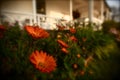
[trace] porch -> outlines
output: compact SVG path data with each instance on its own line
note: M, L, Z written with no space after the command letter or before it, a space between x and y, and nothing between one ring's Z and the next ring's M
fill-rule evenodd
M51 17L46 15L40 14L36 14L36 15L28 13L19 12L15 11L17 12L13 11L15 12L11 11L3 11L4 16L3 14L1 17L1 22L10 22L10 26L11 25L17 21L21 27L22 29L24 25L37 25L45 29L49 29L54 30L52 29L57 29L56 23L57 24L61 25L66 26L70 23L72 23L74 26L74 24L76 20L70 20L68 21L62 18ZM85 18L81 18L77 19L77 22L79 22L79 26L83 27L81 26L86 25L89 23L89 19L87 17ZM94 23L99 26L101 25L102 21L94 17L93 18L93 23Z
M56 29L56 25L58 22L63 23L65 26L66 24L66 23L70 22L74 22L73 17L72 19L73 14L73 10L79 8L81 10L82 10L84 9L81 8L85 8L84 10L86 11L82 11L85 12L83 16L79 18L80 20L79 24L80 23L85 23L87 24L88 22L92 22L98 25L99 25L103 22L104 18L103 13L104 9L103 4L105 3L101 2L101 6L97 8L100 8L100 12L101 12L99 16L99 18L93 13L97 10L94 10L94 6L96 6L93 4L96 4L94 0L90 0L87 2L86 2L83 0L80 1L76 0L75 1L71 0L66 2L65 3L63 2L65 1L61 2L61 4L64 3L65 5L68 4L66 5L68 6L63 6L66 7L64 11L59 7L61 6L57 6L61 9L58 11L57 9L59 8L51 9L57 5L55 3L60 3L60 2L59 0L56 0L53 2L46 0L41 0L43 1L42 3L46 2L46 5L49 4L49 6L46 6L47 7L48 7L52 5L52 7L48 9L48 8L46 8L46 10L43 8L44 9L43 12L40 12L40 7L38 11L36 7L37 6L39 2L37 1L39 0L28 0L31 5L30 4L26 6L28 6L31 7L29 11L25 11L20 9L19 11L19 9L15 10L8 10L9 8L8 6L8 9L2 9L1 12L1 20L2 18L1 22L6 21L10 21L8 22L15 23L13 22L18 21L20 25L20 26L27 25L31 25L36 24L43 27L45 29ZM82 4L84 5L82 6L81 7L76 5L75 2L76 1L78 1L78 4L84 3ZM64 19L67 21L61 22L60 21L62 20L60 19ZM57 14L50 13L51 11L55 13L59 13ZM21 1L21 4L25 2ZM44 4L42 7L45 7L45 6ZM64 14L60 13L63 12L64 12ZM25 10L29 10L27 9L29 8L25 9ZM83 7L83 6L87 6L85 7ZM67 18L64 17L67 16ZM27 1L26 3L28 3ZM12 2L11 3L12 5ZM54 3L54 6L53 4ZM66 13L67 12L69 13ZM42 13L44 14L41 14ZM88 14L85 14L86 13ZM62 15L59 15L60 14Z

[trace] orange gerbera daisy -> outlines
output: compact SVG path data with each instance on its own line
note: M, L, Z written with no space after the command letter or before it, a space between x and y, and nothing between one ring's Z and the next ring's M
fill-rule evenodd
M37 26L25 26L26 31L34 38L45 38L49 36L49 33L47 32L43 29Z
M68 50L65 48L60 49L65 53L68 54Z
M77 42L78 41L76 37L75 36L71 36L69 39L75 42Z
M57 42L63 47L68 48L69 46L64 42L62 40L58 39Z
M56 64L56 62L54 58L52 57L54 56L47 55L46 52L40 51L40 52L37 50L31 54L30 57L30 61L34 64L36 68L42 72L48 73L54 70L55 70Z
M70 32L74 34L74 33L77 31L73 28L68 29L70 30Z

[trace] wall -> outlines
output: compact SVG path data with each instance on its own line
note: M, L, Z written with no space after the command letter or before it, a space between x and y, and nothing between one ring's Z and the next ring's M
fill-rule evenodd
M12 24L13 23L16 21L18 21L21 26L24 24L25 20L30 18L30 16L29 15L25 15L25 14L29 14L33 13L33 9L31 8L33 8L32 4L32 0L3 0L0 5L0 11L1 15L0 13L1 22L6 22L6 21Z
M88 17L88 1L86 0L73 0L73 10L79 10L81 17L81 18Z
M32 13L32 0L4 0L2 4L1 5L1 10L13 11L17 11L27 13Z
M46 0L46 15L53 17L64 18L68 20L70 19L70 6L69 8L70 3L69 0Z

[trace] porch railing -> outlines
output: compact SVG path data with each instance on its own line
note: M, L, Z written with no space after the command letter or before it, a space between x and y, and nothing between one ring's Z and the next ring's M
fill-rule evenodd
M0 19L3 21L1 22L6 21L12 23L16 22L17 20L18 22L21 27L21 28L25 25L34 25L34 24L38 25L43 28L46 29L57 29L57 28L56 24L61 23L63 24L61 25L66 25L66 22L68 24L70 22L74 23L74 21L63 21L63 23L60 21L63 19L52 17L50 17L46 15L39 14L33 15L32 13L28 13L13 11L2 11L2 14L0 15L2 15ZM102 20L100 20L94 17L93 20L97 25L98 23L98 25L102 23ZM79 19L81 20L76 21L80 23L84 23L88 24L88 21L85 21L85 19ZM35 24L34 18L36 18L36 22Z
M35 17L32 13L28 13L13 11L2 11L1 20L3 22L8 21L6 22L13 23L16 21L18 22L21 27L25 25L35 25L33 24L38 25L44 28L45 29L55 29L56 27L57 22L61 19L60 18L50 17L45 15L39 14L38 13ZM34 16L36 19L36 23L34 23L35 21L34 20Z

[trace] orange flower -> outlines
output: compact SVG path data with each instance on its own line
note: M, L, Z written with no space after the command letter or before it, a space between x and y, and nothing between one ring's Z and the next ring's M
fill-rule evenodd
M70 32L74 34L74 33L77 31L73 28L68 29L70 30Z
M57 37L57 38L61 38L62 36L58 34Z
M65 53L68 54L68 50L65 48L60 49Z
M43 29L37 26L25 26L26 31L34 38L45 38L49 36L49 33L47 32Z
M94 57L90 56L85 60L84 66L87 67L90 61L94 59L92 58Z
M58 30L64 30L65 27L64 26L56 25L58 28Z
M84 42L86 42L87 38L83 37L82 40Z
M78 65L77 64L73 64L73 68L76 69L78 68Z
M58 39L57 42L63 47L68 48L68 45L64 42L62 40Z
M80 74L82 77L85 73L85 71L83 70L82 71L81 69Z
M82 56L79 54L77 54L77 58L80 58Z
M56 64L56 62L54 58L52 57L54 56L47 55L45 52L41 51L40 52L36 50L36 51L31 54L30 57L30 61L34 64L36 68L42 72L48 73L54 70L55 70Z
M75 36L71 36L69 39L75 42L77 42L78 41L76 37Z

